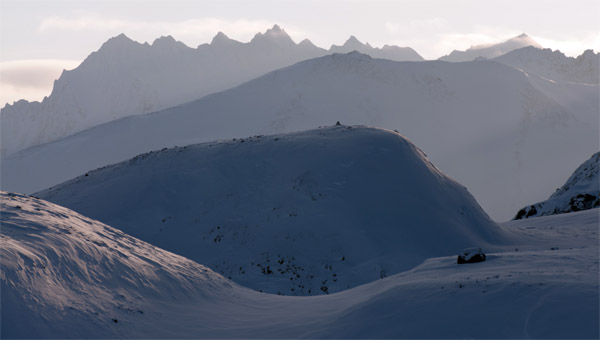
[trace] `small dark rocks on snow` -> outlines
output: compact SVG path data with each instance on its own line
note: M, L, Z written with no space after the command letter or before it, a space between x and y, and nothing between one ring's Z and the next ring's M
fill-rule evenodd
M485 261L486 257L481 248L468 248L463 250L462 250L460 254L458 255L457 262L459 264L472 263L481 262Z

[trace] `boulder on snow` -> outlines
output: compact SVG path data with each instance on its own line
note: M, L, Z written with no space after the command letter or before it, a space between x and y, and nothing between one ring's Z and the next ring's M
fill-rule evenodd
M463 250L462 250L460 254L458 255L457 262L458 264L471 263L481 262L485 261L486 257L481 248L468 248Z

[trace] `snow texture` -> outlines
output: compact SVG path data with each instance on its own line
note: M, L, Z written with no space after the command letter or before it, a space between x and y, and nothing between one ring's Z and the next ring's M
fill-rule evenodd
M234 284L207 268L182 257L160 249L70 210L36 198L2 192L1 197L2 224L0 243L1 324L0 337L5 338L599 338L598 231L599 221L597 211L587 211L506 223L503 228L514 235L514 244L489 254L486 262L457 265L455 256L431 258L410 270L339 293L314 297L290 297L259 293ZM428 240L435 243L441 236L431 232Z
M11 105L7 104L0 112L1 128L0 152L3 157L32 146L50 142L97 125L127 116L148 113L164 109L198 99L206 95L227 89L274 70L308 59L325 55L332 52L315 46L308 39L296 44L280 26L275 25L264 33L259 33L247 44L230 39L220 31L209 44L202 44L195 49L189 47L169 36L156 39L152 44L135 42L122 34L108 40L100 49L89 56L74 70L66 71L55 81L52 93L41 102L18 101ZM392 60L423 60L413 49L392 46L376 49L367 44L354 42L349 49L348 41L343 47L331 49L349 51L354 49Z
M509 239L488 217L465 188L439 172L413 144L395 132L363 127L336 126L292 134L248 138L202 144L139 155L131 160L94 171L35 195L118 228L135 237L208 266L241 285L275 294L294 295L312 295L333 293L412 268L429 257L458 254L461 249L478 245L493 249ZM439 238L429 239L435 233Z
M29 149L2 159L1 184L4 190L31 193L47 188L99 167L125 160L147 151L220 139L305 130L335 123L372 125L398 130L425 151L431 160L446 173L465 185L489 214L496 220L509 220L520 207L550 196L551 190L546 183L560 182L570 174L574 164L579 164L597 150L599 143L599 96L598 85L555 82L522 72L497 62L483 61L461 63L429 62L399 62L377 59L356 52L344 55L336 54L306 61L268 74L230 90L218 93L184 105L146 115L129 117L99 126L58 141ZM550 156L560 154L560 158Z
M557 190L546 200L524 208L520 210L515 217L515 219L527 219L525 218L566 213L600 207L600 152L597 152L589 159L578 167L563 186Z

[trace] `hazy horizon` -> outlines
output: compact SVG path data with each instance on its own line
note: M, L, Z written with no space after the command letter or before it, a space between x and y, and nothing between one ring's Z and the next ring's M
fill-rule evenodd
M22 1L4 0L0 3L1 11L0 87L2 91L1 106L19 99L39 100L50 94L53 82L64 69L73 69L108 39L121 33L138 42L151 42L158 37L169 35L193 48L210 41L220 30L232 39L247 43L257 32L263 32L277 23L297 43L307 38L317 46L327 49L332 45L342 45L351 35L377 48L386 44L412 48L427 60L437 59L455 50L465 50L472 46L498 43L525 32L544 47L559 50L569 56L577 56L587 49L600 50L600 35L595 17L600 9L600 3L590 1L548 6L546 1L530 1L526 3L460 1L451 3L440 1L367 2L355 1L332 1L324 3L313 1L260 2L215 1L159 1L143 2L138 0L93 2L69 1Z

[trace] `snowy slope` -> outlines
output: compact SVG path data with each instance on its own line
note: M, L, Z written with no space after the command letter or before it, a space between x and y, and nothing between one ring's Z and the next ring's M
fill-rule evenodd
M88 130L59 141L30 149L6 158L2 161L1 186L6 190L30 193L47 188L101 166L125 160L141 153L163 148L219 139L304 130L334 123L339 120L345 124L362 124L398 130L425 151L438 167L466 186L493 219L508 220L524 205L541 200L552 193L547 183L560 182L572 172L572 164L579 164L597 149L598 142L598 85L553 83L495 62L483 61L464 63L424 62L395 62L371 58L356 52L345 55L337 54L310 60L276 71L235 88L188 104L143 116L130 117ZM562 158L551 157L560 153Z
M123 117L156 111L198 99L208 94L227 89L276 69L291 65L297 62L331 53L305 40L297 44L279 26L275 25L264 33L259 33L247 44L230 39L220 31L209 44L203 44L194 49L189 47L169 36L156 39L152 44L135 42L122 34L110 39L73 70L64 72L55 83L51 94L41 102L18 101L12 105L7 105L0 111L1 129L0 153L3 157L28 147L53 141L91 127ZM381 57L397 60L423 60L414 50L390 45L378 50L359 43L352 48Z
M600 53L595 53L591 50L587 50L579 56L575 58L566 56L558 50L554 51L550 49L543 49L532 46L522 48L518 49L496 58L494 60L514 67L523 70L528 73L539 75L545 78L557 81L565 81L578 83L595 84L599 84Z
M335 292L369 282L413 267L429 257L455 254L462 248L481 245L492 248L506 242L506 238L481 209L467 190L439 172L412 143L395 133L372 128L336 126L293 134L268 136L189 146L140 155L129 161L94 171L36 195L118 228L133 236L206 265L245 286L266 292L290 295L311 295ZM439 237L430 239L432 233Z
M414 269L340 293L315 297L286 297L253 292L228 282L207 268L133 238L117 230L56 205L26 196L1 193L2 225L0 242L1 326L1 338L368 338L599 338L598 287L598 214L591 211L507 223L504 227L520 239L518 251L512 248L489 254L486 262L469 265L457 265L455 256L429 259Z
M517 213L515 219L520 219L541 216L566 213L600 207L600 152L597 152L589 159L578 167L563 186L557 190L546 200L524 208Z
M453 62L458 62L471 61L477 58L485 58L489 59L501 56L511 51L528 46L532 46L538 48L542 47L530 37L523 33L504 42L490 45L479 45L471 47L465 51L454 50L448 55L439 58L438 60Z

